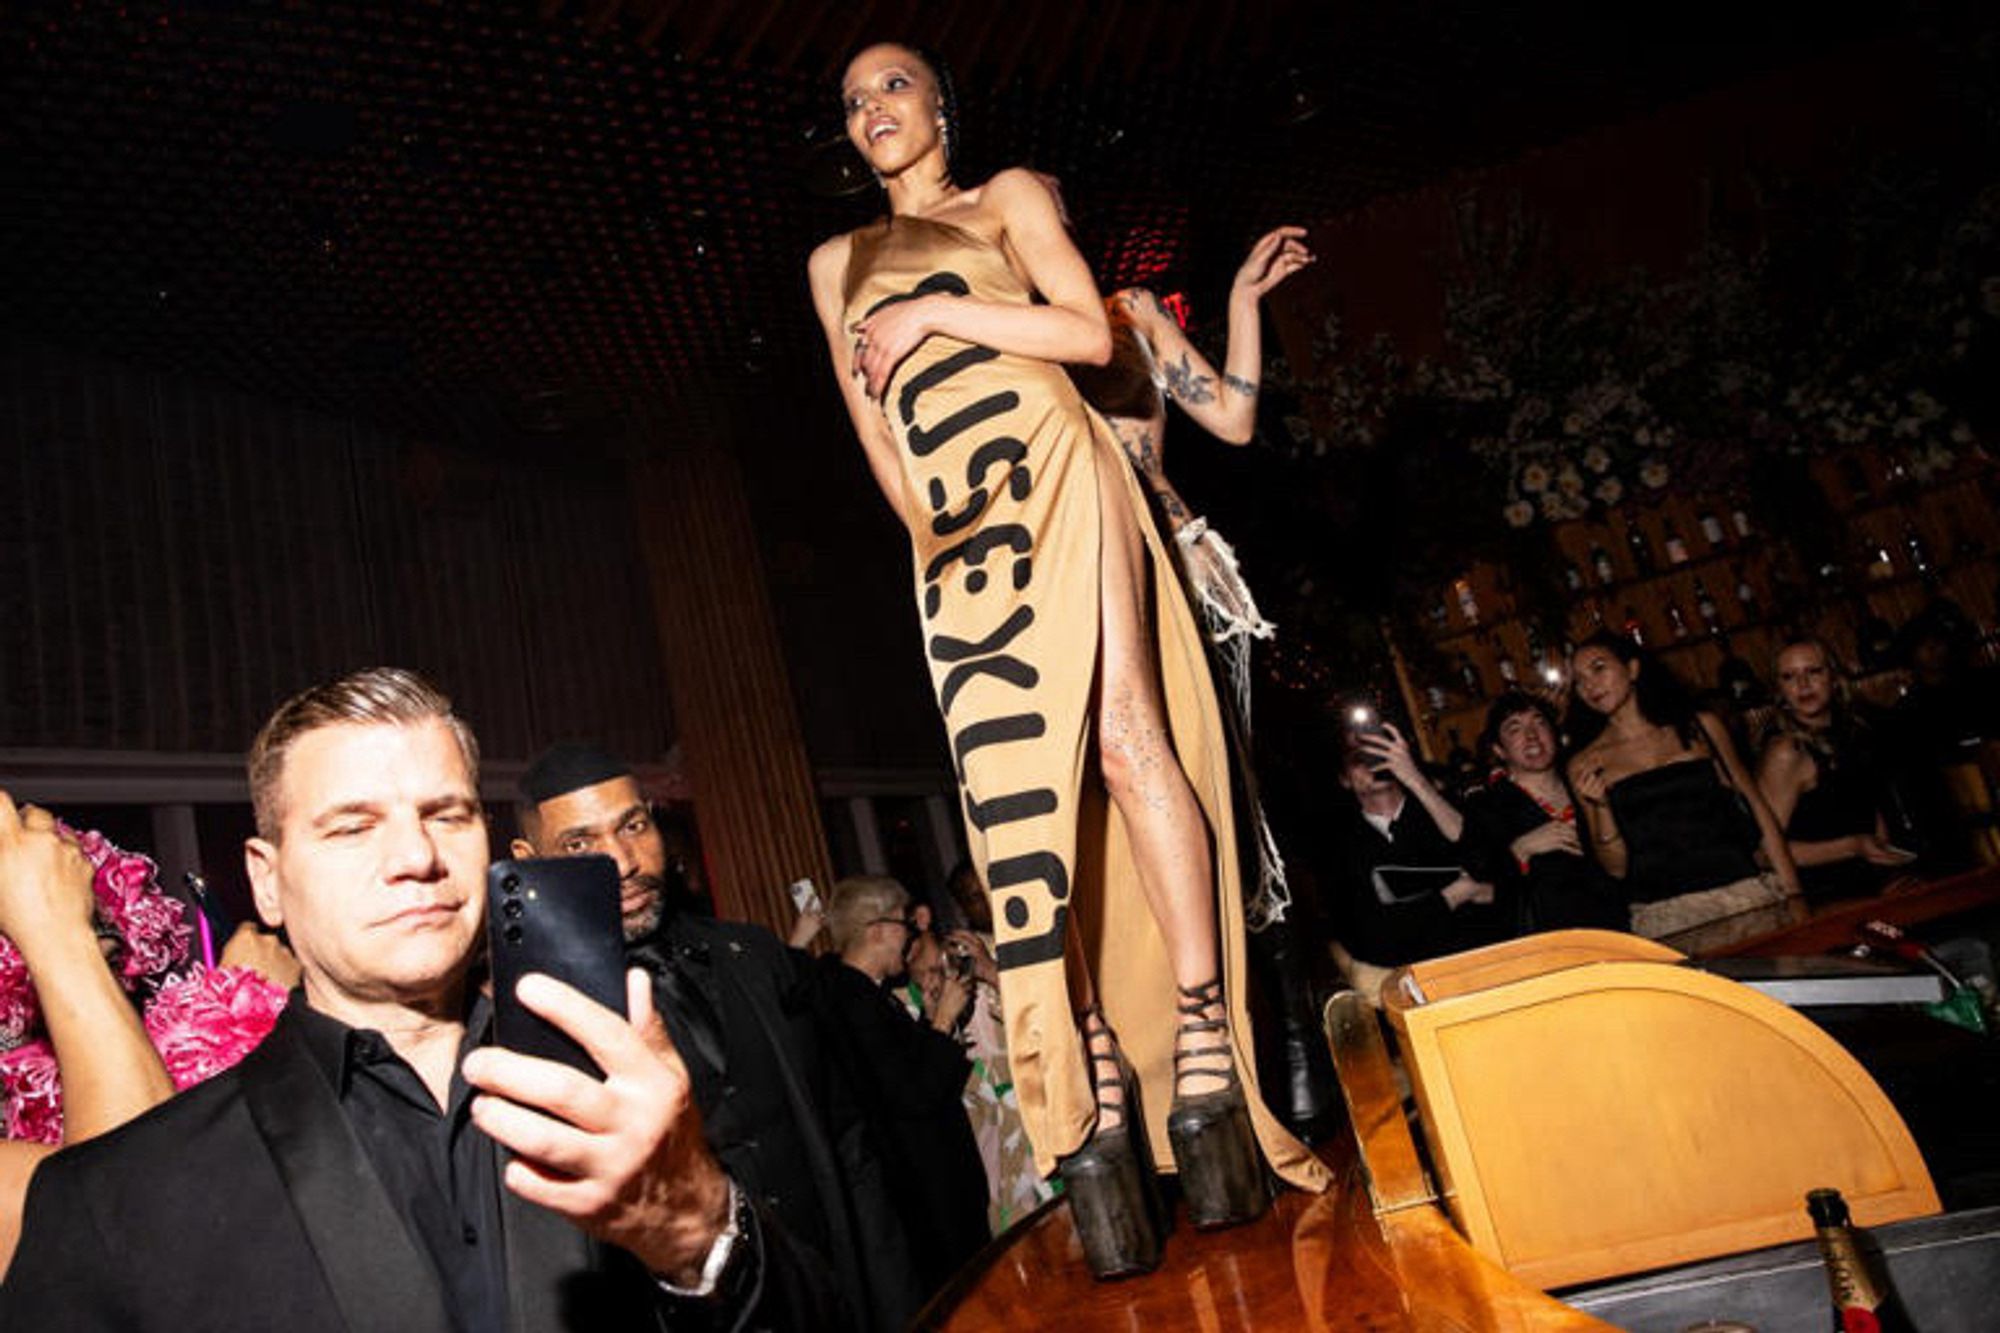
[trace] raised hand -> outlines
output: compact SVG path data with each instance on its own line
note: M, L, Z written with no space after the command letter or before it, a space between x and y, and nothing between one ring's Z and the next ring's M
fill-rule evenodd
M516 994L525 1006L575 1039L606 1074L601 1081L558 1063L497 1047L484 1047L466 1056L463 1074L482 1093L471 1106L479 1128L513 1153L502 1180L517 1195L566 1217L590 1235L629 1251L656 1274L679 1286L695 1286L703 1260L728 1221L729 1181L705 1143L688 1073L654 1008L646 972L628 971L628 1015L620 1016L552 977L533 973L519 981Z
M72 933L81 939L91 936L94 902L91 864L73 841L60 832L50 812L29 804L17 809L9 794L0 790L0 930L25 954L43 942Z
M1236 274L1232 288L1232 296L1240 295L1253 300L1258 299L1294 273L1314 262L1316 258L1305 243L1306 228L1288 225L1269 231L1254 244Z
M1375 767L1388 772L1408 789L1425 782L1408 742L1394 725L1385 723L1381 732L1364 734L1356 742L1358 748L1375 762Z

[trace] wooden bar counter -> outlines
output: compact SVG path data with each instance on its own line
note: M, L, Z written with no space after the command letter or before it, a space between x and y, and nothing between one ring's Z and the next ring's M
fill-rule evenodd
M1058 1199L994 1242L920 1318L916 1327L978 1333L988 1330L1128 1330L1152 1333L1302 1330L1404 1333L1608 1333L1611 1326L1572 1309L1514 1278L1473 1250L1445 1219L1419 1163L1372 1011L1337 1004L1329 1010L1329 1027L1352 1125L1320 1149L1337 1182L1325 1196L1283 1192L1263 1219L1243 1227L1204 1234L1181 1223L1169 1239L1161 1269L1143 1278L1100 1284L1088 1274L1068 1209Z
M1183 1224L1171 1235L1161 1269L1141 1279L1099 1284L1088 1273L1065 1206L1057 1199L1000 1240L919 1321L917 1327L967 1333L988 1330L1143 1330L1147 1333L1230 1330L1510 1331L1604 1331L1611 1327L1528 1288L1474 1252L1430 1203L1376 1216L1351 1136L1343 1135L1323 1150L1338 1183L1323 1197L1285 1191L1260 1222L1223 1232L1199 1233Z

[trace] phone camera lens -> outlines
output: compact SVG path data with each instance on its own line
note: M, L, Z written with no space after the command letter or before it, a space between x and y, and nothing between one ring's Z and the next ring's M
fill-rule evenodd
M502 934L503 939L507 944L516 945L520 943L523 937L523 930L519 925L510 923L504 927Z
M523 915L524 909L522 902L518 898L505 900L502 905L502 913L510 920L515 920Z
M501 886L504 893L515 894L519 892L521 884L520 878L512 873L502 877Z

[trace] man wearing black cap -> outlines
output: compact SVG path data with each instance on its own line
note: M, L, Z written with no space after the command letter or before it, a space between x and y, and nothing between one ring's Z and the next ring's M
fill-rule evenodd
M511 847L516 857L600 854L613 858L621 874L621 906L629 960L654 976L655 1002L689 1070L708 1143L732 1179L784 1222L790 1235L828 1258L854 1306L882 1327L902 1327L921 1301L903 1232L888 1204L880 1164L866 1144L862 1127L822 1051L794 955L766 929L680 911L667 899L666 842L629 766L592 744L562 743L543 751L522 777L521 836Z

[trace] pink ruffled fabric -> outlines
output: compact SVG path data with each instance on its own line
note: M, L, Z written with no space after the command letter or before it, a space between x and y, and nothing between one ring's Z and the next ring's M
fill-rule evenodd
M267 1036L285 1007L288 993L252 969L241 967L199 968L187 977L171 980L162 986L143 1017L147 1035L160 1054L176 1089L185 1089L235 1065Z
M194 931L185 906L159 890L156 865L147 857L121 850L97 831L71 831L95 869L93 885L99 919L114 928L121 943L113 958L122 985L144 1001L143 1026L179 1090L233 1066L263 1040L286 1005L287 992L251 969L188 967ZM11 941L0 935L0 1049L0 1078L0 1125L8 1139L54 1144L62 1142L61 1078L26 966Z

